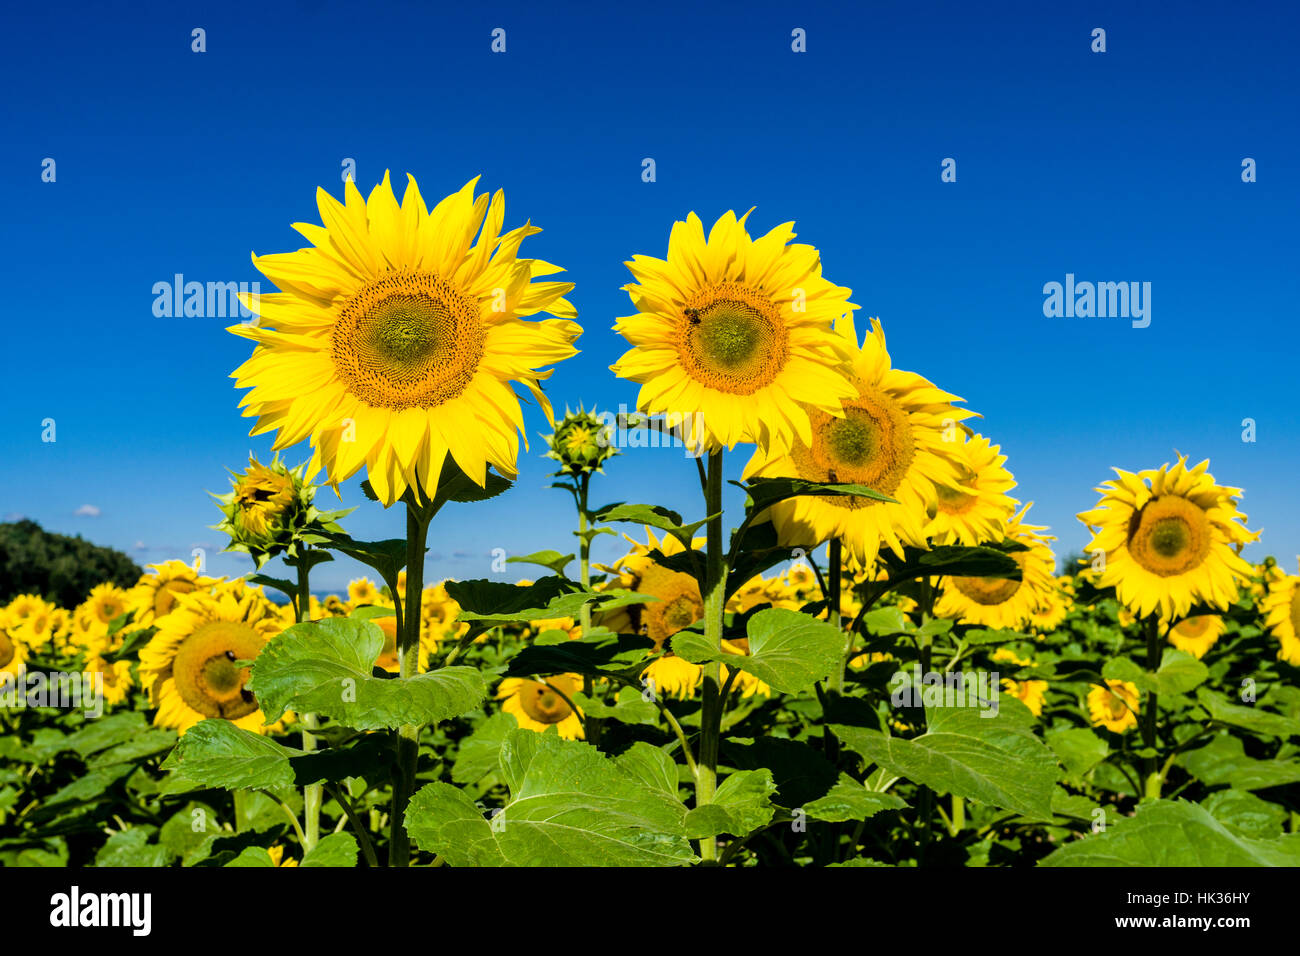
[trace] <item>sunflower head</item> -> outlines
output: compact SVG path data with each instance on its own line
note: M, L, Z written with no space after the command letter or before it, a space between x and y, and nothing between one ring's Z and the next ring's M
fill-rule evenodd
M178 596L211 587L216 580L199 574L197 569L178 560L172 560L150 566L129 593L129 606L133 613L133 625L142 628L154 625L174 609Z
M157 631L140 653L140 680L158 710L154 723L184 731L205 718L225 718L250 731L265 732L262 713L252 692L247 689L249 672L244 663L256 658L268 640L282 629L283 624L275 608L256 591L225 589L212 594L200 592L179 597L177 608L160 622Z
M413 178L399 206L387 174L366 200L349 178L342 204L321 189L316 196L323 225L296 224L312 245L291 253L254 257L254 264L282 290L244 303L259 312L258 324L234 326L230 331L258 343L252 357L233 373L239 387L249 387L244 414L258 418L253 434L277 431L277 450L309 437L315 450L308 477L324 468L333 487L365 466L370 487L385 506L436 486L448 459L482 488L489 466L514 479L523 415L511 382L523 384L551 419L550 405L539 385L552 371L540 367L576 355L572 343L581 332L573 307L563 297L573 284L532 280L563 271L545 262L517 256L522 240L541 231L529 223L503 233L504 194L474 196L476 178L429 210ZM563 317L534 323L524 319L545 311Z
M666 260L637 255L627 265L638 282L625 286L638 313L618 320L615 328L632 346L611 369L618 375L641 384L639 411L682 416L690 423L685 444L695 452L712 451L742 442L785 447L796 437L811 441L809 409L839 416L841 400L852 397L845 344L831 332L834 321L857 307L847 300L851 292L822 278L819 252L811 246L793 243L792 223L783 224L756 240L745 230L746 219L728 211L705 236L701 220L694 213L672 227Z
M547 437L549 449L545 456L560 461L560 469L556 475L573 477L594 472L603 473L603 464L619 453L612 442L611 426L596 415L581 408L576 412L566 411L564 418L558 422L554 433Z
M874 320L860 347L853 318L847 315L835 323L835 335L852 356L852 389L839 410L809 409L809 435L795 439L788 448L766 451L760 447L746 467L745 477L794 477L819 483L859 483L892 498L892 502L852 496L800 496L774 505L769 511L781 545L814 546L835 537L842 539L851 561L862 567L870 566L883 546L901 556L904 545L923 547L937 485L956 486L955 435L960 432L957 422L975 413L955 407L957 397L942 391L921 376L893 368L880 322Z
M282 463L277 455L266 466L251 455L248 467L241 473L232 473L232 491L223 496L215 496L224 516L222 522L212 527L229 535L230 543L226 550L243 551L251 555L259 568L272 557L283 553L295 558L303 542L320 531L337 532L342 530L336 521L352 509L323 512L313 504L317 487L304 479L304 465L291 469Z
M956 576L946 579L943 592L935 607L936 615L991 628L1018 629L1035 620L1035 615L1046 614L1037 626L1044 628L1055 615L1054 604L1063 607L1056 594L1054 574L1055 559L1050 546L1053 536L1042 534L1044 527L1030 525L1024 521L1031 502L1004 523L1003 538L1025 548L1008 554L1022 571L1019 579L990 576Z
M1177 463L1135 473L1115 469L1119 479L1105 482L1096 490L1103 495L1097 507L1078 516L1094 533L1086 552L1104 554L1105 565L1095 584L1100 588L1114 587L1119 601L1140 617L1155 615L1168 622L1184 616L1195 603L1223 610L1236 599L1240 585L1248 583L1255 569L1239 556L1242 547L1260 536L1244 527L1245 516L1235 506L1241 490L1219 486L1208 472L1208 460L1192 468L1181 455Z
M583 731L580 712L571 707L574 694L582 690L582 678L575 673L548 676L544 681L515 678L507 678L501 682L496 696L503 701L503 710L514 716L520 727L545 733L553 727L560 736L566 739L582 739Z

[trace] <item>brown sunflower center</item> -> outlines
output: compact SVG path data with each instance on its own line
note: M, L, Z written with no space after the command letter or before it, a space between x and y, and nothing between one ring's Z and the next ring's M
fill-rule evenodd
M1204 511L1188 499L1178 496L1161 495L1153 499L1129 519L1128 550L1139 565L1157 575L1164 577L1185 573L1200 566L1209 553L1211 542L1210 526Z
M182 641L172 666L172 672L177 690L187 705L204 716L234 720L255 712L258 706L252 693L244 689L249 675L247 668L236 667L235 661L255 658L265 642L250 625L235 621L212 621L201 626Z
M1198 638L1205 634L1211 625L1213 619L1213 615L1197 615L1179 622L1174 629L1178 635L1188 638Z
M685 305L678 333L678 351L687 374L707 387L734 394L748 395L771 383L785 366L788 350L788 332L777 308L768 296L739 283L724 283L694 295Z
M1289 608L1290 612L1290 618L1294 633L1300 636L1300 587L1293 589Z
M519 692L520 703L525 713L534 720L547 724L559 723L568 717L572 712L564 697L570 697L575 690L574 681L562 675L557 675L549 678L547 683L532 681L525 681ZM557 688L563 695L557 693Z
M0 667L4 667L10 664L16 656L16 646L10 637L2 630L0 630Z
M937 509L946 514L954 515L963 514L970 510L977 500L975 495L940 484L935 484Z
M859 382L859 399L844 403L844 418L837 418L816 410L810 413L813 435L811 448L797 441L791 453L800 477L810 481L859 483L885 494L892 494L906 477L916 452L916 444L907 412L886 394ZM824 496L821 501L852 510L877 503L869 499L846 496Z
M333 330L332 355L339 376L353 394L371 406L385 408L436 407L460 395L470 383L482 359L486 336L478 301L433 273L393 272L365 286L345 303Z
M668 638L702 618L704 608L697 581L687 573L670 571L655 564L643 574L637 586L638 591L660 599L643 605L641 612L641 624L643 632L654 641L655 648L659 649Z
M960 592L974 602L986 606L995 606L1003 603L1015 595L1023 583L1023 580L995 577L958 576L951 579ZM1024 571L1024 552L1017 552L1010 555Z

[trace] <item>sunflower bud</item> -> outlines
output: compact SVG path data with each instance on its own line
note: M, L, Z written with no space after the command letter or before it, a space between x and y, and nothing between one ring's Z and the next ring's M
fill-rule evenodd
M562 464L559 474L574 476L602 471L603 464L618 453L613 444L611 427L594 414L585 411L580 407L577 412L571 412L566 408L566 415L557 425L554 434L546 437L550 447L545 457L554 458Z
M303 479L304 466L289 469L276 457L265 466L250 454L249 466L241 473L232 473L232 492L216 497L225 519L213 528L226 533L231 538L227 550L248 552L259 568L270 558L283 553L297 558L301 542L310 542L313 534L323 531L338 532L342 529L334 522L352 509L329 512L321 512L312 502L319 487Z

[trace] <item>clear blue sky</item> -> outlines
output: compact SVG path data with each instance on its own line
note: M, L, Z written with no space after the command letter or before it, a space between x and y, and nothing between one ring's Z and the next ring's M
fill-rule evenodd
M1060 552L1081 548L1087 536L1075 518L1113 465L1136 470L1187 454L1247 493L1242 507L1266 534L1251 556L1273 553L1290 566L1300 546L1295 484L1300 457L1295 396L1299 56L1295 4L804 3L571 5L569 13L532 4L299 3L10 4L0 38L6 196L0 239L6 391L1 423L0 516L27 515L48 528L128 550L141 564L209 548L211 570L235 575L249 569L244 556L217 555L216 510L203 491L223 492L250 449L267 455L269 438L250 439L229 374L250 352L217 318L155 318L152 287L159 280L258 281L248 256L302 246L290 222L315 219L315 187L339 193L342 160L353 157L364 193L386 170L416 175L427 198L448 194L474 175L507 193L507 226L529 219L544 228L523 250L567 267L585 336L547 386L556 404L632 405L637 389L607 371L625 346L609 327L629 310L623 261L635 252L663 256L672 220L758 206L750 225L760 231L793 218L800 238L821 248L826 276L852 288L864 315L881 316L897 366L923 373L985 415L979 427L1003 445L1033 515L1060 536ZM537 440L511 493L488 504L449 506L433 528L431 576L492 577L490 552L572 547L568 496L550 489ZM616 461L594 495L602 500L653 501L699 515L695 467L676 450L637 450ZM1152 325L1142 330L1119 318L1044 318L1042 286L1069 273L1081 280L1151 282ZM363 501L353 481L343 491L356 537L400 536L403 516ZM342 587L359 567L343 561L319 571L316 590ZM957 183L939 181L943 158L957 159ZM1241 182L1242 158L1257 160L1258 182ZM207 53L191 52L192 28L206 29ZM1107 30L1107 52L1090 52L1093 28ZM807 30L807 53L791 52L793 28ZM507 53L490 52L495 27L506 29ZM44 418L56 419L57 442L40 441ZM641 181L643 158L657 161L657 182ZM41 182L44 158L56 160L56 182ZM550 429L532 407L529 438ZM1256 420L1257 442L1240 440L1246 417Z

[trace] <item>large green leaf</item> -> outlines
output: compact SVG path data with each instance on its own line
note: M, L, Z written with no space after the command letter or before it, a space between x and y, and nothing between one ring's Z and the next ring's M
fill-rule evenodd
M1197 691L1197 700L1209 713L1213 720L1241 728L1257 734L1287 738L1300 735L1300 720L1278 714L1255 707L1235 704L1224 696L1203 687Z
M1005 707L996 717L983 717L974 708L936 708L927 710L928 732L912 739L890 737L867 728L833 725L833 729L848 748L899 776L930 787L939 793L951 793L1040 818L1050 818L1052 793L1059 774L1055 757L1010 708Z
M813 819L834 822L865 820L882 811L902 809L907 805L905 801L893 794L868 790L865 786L846 774L841 773L836 783L826 795L805 805L802 809Z
M635 523L666 531L689 549L695 532L707 523L709 517L690 523L684 523L681 515L665 507L643 504L618 504L596 513L595 520L604 523Z
M303 753L285 747L268 737L244 730L225 720L211 718L200 722L189 729L163 764L163 769L180 773L187 779L211 787L230 789L281 789L293 787L295 782L290 756Z
M1246 756L1243 740L1225 732L1213 738L1204 746L1180 755L1177 760L1195 777L1209 786L1228 785L1242 790L1251 791L1300 782L1300 761L1294 758L1264 760Z
M696 860L683 830L686 808L674 797L585 744L562 740L556 735L517 730L506 736L499 764L511 797L490 822L464 791L439 781L425 786L412 797L405 817L412 839L419 848L436 853L453 866L665 866L689 864Z
M620 674L641 666L653 654L653 640L637 635L620 635L607 630L597 629L576 640L564 639L554 643L532 643L523 648L510 662L506 675L527 677L571 672L594 676L602 676L614 673Z
M340 617L293 625L269 642L252 665L250 687L255 693L269 723L276 720L288 709L325 715L359 731L435 723L470 712L479 706L488 691L479 670L468 667L448 667L404 679L374 677L373 667L385 640L378 627L367 621Z
M809 481L797 478L776 477L772 478L753 478L746 483L730 482L745 491L748 497L746 509L757 514L777 503L794 497L809 495L836 497L862 497L877 501L892 502L896 500L865 485L850 483L826 483Z
M693 663L717 660L753 675L781 693L795 694L811 689L816 682L826 678L839 666L846 647L846 635L836 627L803 613L786 609L770 608L756 613L748 619L746 631L749 643L749 655L729 654L711 647L701 634L685 630L673 636L671 643L674 653Z
M1266 801L1249 792L1230 788L1213 792L1201 802L1201 806L1228 828L1246 837L1269 839L1281 836L1289 816L1288 810L1280 805Z
M1105 831L1089 835L1061 847L1042 860L1039 865L1105 867L1128 866L1153 867L1191 867L1300 866L1300 834L1290 834L1275 840L1252 839L1232 832L1204 808L1182 800L1153 800L1138 805L1135 817L1114 819Z
M356 867L359 850L355 837L351 833L339 832L324 836L303 858L300 867L326 867L347 868Z
M685 824L689 836L694 840L724 834L742 837L770 823L776 809L771 800L776 788L771 771L765 768L761 770L738 771L729 775L717 789L712 802L692 809L686 816Z
M547 568L555 574L563 576L565 567L574 560L575 554L563 554L554 550L543 550L523 556L514 556L506 559L507 563L518 563L535 565Z
M940 545L929 549L905 548L902 560L887 551L882 552L891 583L933 576L991 576L1019 580L1022 574L1019 564L1008 555L1009 551L1024 550L1024 545L1008 542L998 545L965 546L959 545Z
M1109 753L1109 744L1090 729L1074 727L1048 731L1045 735L1046 742L1055 753L1065 767L1068 773L1077 778L1102 761Z

